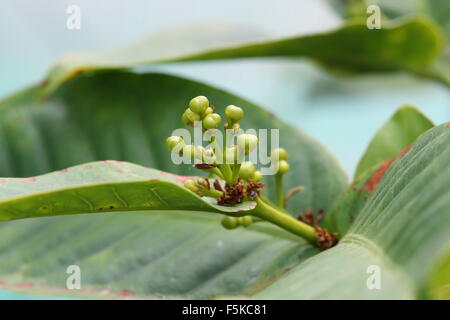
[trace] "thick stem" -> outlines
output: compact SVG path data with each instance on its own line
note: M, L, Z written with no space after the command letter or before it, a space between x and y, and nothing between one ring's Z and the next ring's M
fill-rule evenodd
M276 184L276 190L278 205L282 208L286 207L285 206L284 196L283 187L282 175L280 174L276 174L275 178Z
M303 238L312 243L315 243L316 239L316 233L314 228L277 209L277 208L271 206L264 201L258 197L255 201L257 204L256 208L252 210L252 215L275 224L280 227Z
M222 173L223 176L228 185L233 185L233 173L231 169L229 164L223 163L225 164L219 164L218 167Z
M237 183L239 176L239 175L241 164L235 164L233 168L233 173L232 177L233 185Z
M218 169L221 173L222 178L229 184L232 184L232 172L229 164L223 163L218 164ZM225 153L223 151L219 146L216 139L215 140L215 136L211 137L211 141L213 144L214 151L217 159L220 159L220 161L224 162L225 159L224 156Z
M223 192L213 189L208 189L204 188L206 189L201 189L201 191L202 195L207 196L214 198L219 198L223 196Z
M217 168L212 168L207 170L210 172L208 173L213 174L224 180L224 178L222 172Z

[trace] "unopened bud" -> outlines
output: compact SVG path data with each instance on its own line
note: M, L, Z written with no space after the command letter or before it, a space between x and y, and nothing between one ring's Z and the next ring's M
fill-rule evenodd
M243 152L247 155L252 151L254 150L258 143L258 139L256 135L250 134L242 134L237 137L237 144L239 149L245 151Z
M287 160L288 160L288 154L286 150L282 148L276 148L278 149L274 149L271 153L271 157L274 161Z
M278 164L278 174L283 175L289 171L289 165L287 161L285 160L280 160Z
M221 223L224 228L229 229L234 229L238 227L239 226L237 218L228 216L226 216L222 218Z
M204 96L198 96L190 100L189 104L189 108L192 112L196 114L201 115L206 111L209 106L209 102L207 98Z
M227 119L230 123L234 123L240 121L244 116L244 111L240 108L236 106L232 105L228 105L225 110L225 114Z
M222 120L220 115L216 113L214 113L207 115L203 120L203 127L207 129L214 129L218 128Z
M255 166L253 163L249 162L243 162L241 165L239 173L240 176L245 179L249 179L252 178L256 170Z
M166 142L168 150L172 151L178 144L180 144L184 143L182 137L176 136L171 136L166 139Z

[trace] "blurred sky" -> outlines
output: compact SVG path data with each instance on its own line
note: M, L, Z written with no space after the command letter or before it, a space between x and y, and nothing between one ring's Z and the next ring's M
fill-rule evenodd
M57 0L2 0L0 15L0 98L40 80L55 60L66 52L112 48L164 30L200 23L232 23L252 28L270 37L278 37L322 31L338 26L342 22L322 0L287 0L283 1L261 0L216 1L208 0L187 1L117 0ZM376 130L392 113L396 108L405 103L412 103L418 106L437 123L450 120L450 95L448 89L434 82L399 73L388 75L370 75L347 78L338 78L307 62L299 60L267 59L242 60L175 64L153 66L145 70L168 72L206 82L240 95L271 110L281 118L313 135L329 148L341 161L348 172L352 173L369 140ZM81 30L67 30L66 25L67 5L78 5L81 9Z

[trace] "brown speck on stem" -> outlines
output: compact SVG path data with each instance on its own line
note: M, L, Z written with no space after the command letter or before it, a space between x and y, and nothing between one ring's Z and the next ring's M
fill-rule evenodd
M224 191L218 179L216 179L213 184L215 190L222 192L224 192Z

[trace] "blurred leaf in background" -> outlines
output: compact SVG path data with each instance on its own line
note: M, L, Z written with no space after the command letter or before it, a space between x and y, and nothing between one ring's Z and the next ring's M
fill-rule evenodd
M139 65L167 62L267 57L281 57L285 58L308 57L337 71L359 72L405 70L415 73L425 74L429 66L441 53L443 40L439 31L433 23L425 19L412 19L410 20L390 23L381 30L373 31L368 29L364 21L355 21L347 24L336 30L321 34L302 36L265 42L243 43L242 39L229 36L236 33L236 29L218 28L201 28L196 30L188 29L178 33L170 33L148 39L121 49L97 53L74 53L62 58L52 69L43 83L45 93L50 94L64 81L82 72L106 69L128 68Z
M331 5L343 16L350 19L356 18L367 17L367 7L373 3L381 7L382 15L388 19L386 20L400 18L407 16L425 16L435 21L440 27L443 33L448 38L445 42L445 49L442 55L435 61L433 65L428 68L417 72L444 82L450 86L450 47L449 43L450 35L450 3L449 1L435 0L398 0L394 1L386 0L328 0Z

